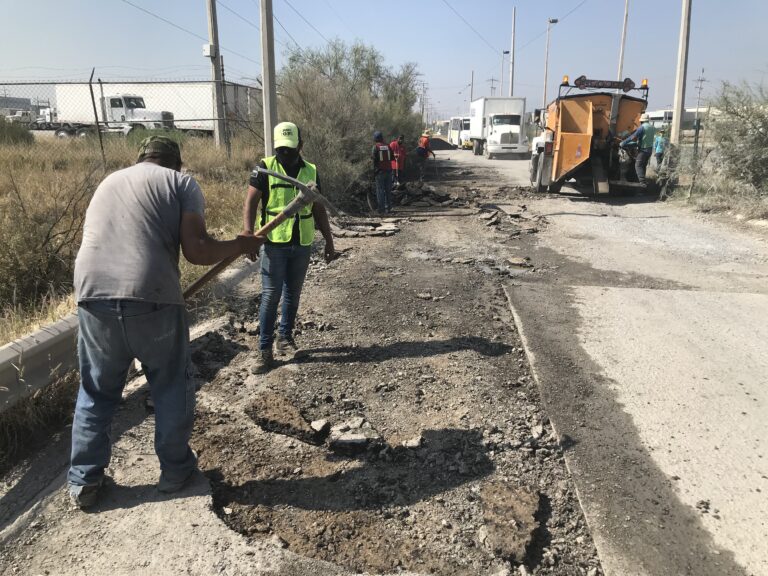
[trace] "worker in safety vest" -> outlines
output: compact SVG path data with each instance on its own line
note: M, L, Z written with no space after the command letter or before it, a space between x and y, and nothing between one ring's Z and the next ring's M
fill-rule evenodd
M268 234L261 253L262 294L259 315L260 340L258 357L251 371L257 374L265 373L274 367L273 341L278 355L292 354L295 358L300 352L293 338L293 331L303 284L309 264L316 224L325 239L325 257L328 262L336 256L333 239L326 210L322 203L313 203L302 208L296 216L285 221ZM299 191L286 181L254 171L251 175L244 207L244 234L252 236L258 207L261 202L260 226L263 226L280 214L297 195ZM302 142L299 129L293 122L283 122L274 127L274 140L275 155L262 159L260 166L271 171L287 175L304 183L315 182L320 185L316 166L301 157ZM277 341L274 340L274 327L282 294L282 307Z
M390 142L389 147L393 155L392 166L392 176L393 186L398 186L404 183L405 177L406 158L407 154L406 148L404 144L404 135L399 135L397 139L394 139Z
M372 150L372 156L378 211L380 215L391 212L392 208L391 199L392 177L392 153L389 146L385 143L383 135L381 131L375 131L373 135L374 137L374 144Z
M635 167L638 179L641 184L646 185L646 169L653 152L654 139L656 132L655 127L650 124L648 114L643 113L640 118L641 125L628 137L621 142L620 146L625 147L631 143L636 142L638 147L638 151L635 162Z
M419 177L420 181L423 180L426 163L431 153L433 158L436 156L431 148L430 137L430 133L427 129L419 139L417 149L417 161L419 169Z

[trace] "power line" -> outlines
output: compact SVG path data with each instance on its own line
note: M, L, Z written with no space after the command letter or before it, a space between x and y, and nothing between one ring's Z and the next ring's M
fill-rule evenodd
M287 0L283 1L309 26L327 43L330 44L330 40L329 40L309 21Z
M260 31L259 26L253 22L247 19L237 12L219 0L216 0L216 3L229 12L241 20L254 28L258 31Z
M294 43L299 51L303 51L301 46L290 33L280 21L277 17L273 15L274 20L287 35Z
M488 42L485 37L480 34L468 21L447 2L447 0L442 0L444 4L460 18L480 39L497 55L501 52Z
M135 4L129 0L120 0L123 2L146 14L163 22L183 32L207 43L209 39L180 26L165 18L142 7ZM219 48L223 51L227 52L260 66L260 62L233 50L220 46Z
M324 0L325 3L337 18L348 30L354 34L356 33L346 22L339 14L333 6L329 0Z
M582 0L581 2L563 16L558 18L559 22L563 22L562 21L584 5L588 0ZM532 39L527 42L517 49L519 53L522 50L546 34L546 29Z

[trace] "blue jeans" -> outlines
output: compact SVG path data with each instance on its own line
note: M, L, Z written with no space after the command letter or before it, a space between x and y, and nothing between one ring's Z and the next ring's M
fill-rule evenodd
M311 246L264 244L261 250L262 297L259 314L260 334L260 350L271 350L274 339L274 328L277 316L277 309L282 296L282 306L279 330L280 336L290 338L293 331L303 285L311 256Z
M99 484L111 457L111 422L120 402L128 371L134 357L141 362L147 378L155 408L155 448L163 476L171 482L184 480L195 468L198 461L188 444L193 425L195 402L195 388L190 369L189 330L184 306L123 300L81 301L79 308L78 350L81 382L75 410L72 432L71 466L68 475L69 484L76 487Z
M386 171L382 170L376 174L375 178L378 209L379 215L392 210L391 202L392 175L391 171Z

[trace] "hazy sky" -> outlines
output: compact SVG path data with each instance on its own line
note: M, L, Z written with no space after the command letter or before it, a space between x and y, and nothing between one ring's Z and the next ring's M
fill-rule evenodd
M415 61L428 85L429 100L439 116L457 115L468 109L470 75L475 70L475 97L491 94L489 79L500 77L501 51L510 47L512 6L517 6L515 95L528 97L528 109L542 105L546 21L548 17L561 19L552 29L549 63L549 100L554 96L562 74L614 79L617 73L624 0L392 0L273 0L274 14L285 29L275 24L278 69L286 53L286 46L319 47L334 36L350 42L358 39L379 49L389 66ZM8 17L1 36L0 81L86 79L93 65L101 78L166 79L210 77L210 68L201 48L207 35L206 0L36 0L30 4L19 0L0 0L1 13ZM768 72L768 0L693 0L687 104L696 104L695 79L704 67L704 96L713 94L723 80L761 82ZM647 76L651 87L650 98L653 109L672 105L681 11L681 0L631 0L624 73L638 82ZM236 80L260 75L259 0L222 0L218 2L220 36L228 79ZM140 10L137 6L169 20L187 33ZM508 83L508 63L503 72ZM296 11L315 27L310 27Z

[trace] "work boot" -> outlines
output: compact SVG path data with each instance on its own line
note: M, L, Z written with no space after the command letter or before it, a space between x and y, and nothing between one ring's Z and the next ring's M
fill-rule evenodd
M257 355L255 365L251 369L252 374L263 374L268 372L275 367L275 363L273 353L271 349L267 350L260 350Z
M292 336L281 336L279 335L275 344L276 352L280 355L289 355L298 358L305 356L305 352L298 347Z
M190 480L194 478L199 470L195 467L185 476L177 480L169 480L165 474L161 473L157 486L158 491L162 493L174 493L179 491L187 485L189 484Z
M84 486L69 485L69 495L71 500L79 509L84 510L91 508L97 503L100 491L106 480L103 476L98 483Z

